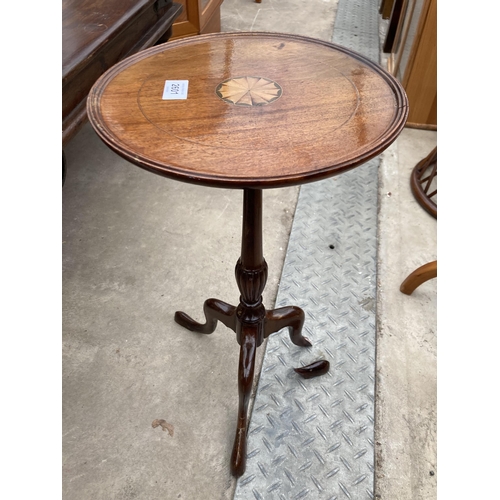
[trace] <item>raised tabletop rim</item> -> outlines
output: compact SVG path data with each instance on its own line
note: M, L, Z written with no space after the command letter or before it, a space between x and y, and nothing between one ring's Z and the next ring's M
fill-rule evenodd
M95 83L90 92L87 101L87 113L94 130L104 143L120 156L141 168L165 177L184 182L219 188L256 189L286 187L322 180L352 169L365 163L380 154L392 144L400 134L407 121L409 109L408 100L402 84L386 70L363 55L337 44L308 36L276 32L221 32L187 37L149 48L126 58L107 70ZM108 83L120 73L137 62L162 52L186 45L191 45L212 39L229 38L244 38L253 38L282 38L316 44L331 48L361 62L377 73L391 89L397 102L397 111L393 121L387 129L382 140L373 149L344 161L308 172L277 175L266 177L233 177L211 173L198 172L168 164L168 159L162 162L143 157L127 148L105 124L100 107L100 98Z

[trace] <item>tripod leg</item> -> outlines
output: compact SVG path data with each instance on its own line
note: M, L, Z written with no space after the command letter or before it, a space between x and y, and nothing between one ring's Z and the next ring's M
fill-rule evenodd
M288 306L266 312L264 331L265 338L283 328L288 327L291 341L297 346L306 347L312 346L311 342L305 337L301 333L305 318L303 310L296 306Z
M237 426L231 461L231 471L234 476L239 477L244 473L246 464L246 455L247 443L246 439L247 425L247 416L248 406L251 394L255 363L255 358L257 343L259 324L248 326L242 325L238 376L239 401L239 405Z
M186 314L177 310L174 318L177 323L191 331L197 332L198 333L209 334L213 333L217 325L217 321L221 321L226 326L236 332L236 307L235 307L217 299L210 298L205 301L203 308L206 320L205 324L198 323Z

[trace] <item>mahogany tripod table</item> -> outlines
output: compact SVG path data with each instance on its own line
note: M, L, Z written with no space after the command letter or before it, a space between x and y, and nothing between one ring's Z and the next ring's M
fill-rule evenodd
M247 414L253 379L256 349L271 334L288 327L291 340L297 346L312 345L301 333L305 317L301 309L293 305L267 311L261 299L268 274L262 248L262 189L290 186L327 178L358 166L379 154L395 140L404 126L408 112L407 98L400 84L379 66L352 51L324 41L300 36L270 33L221 33L188 38L147 49L117 64L99 79L90 92L87 107L90 122L102 140L115 152L134 164L156 174L186 182L215 187L243 189L243 224L241 256L236 265L236 279L241 295L237 307L213 298L204 302L205 324L198 323L182 312L176 312L175 321L189 330L204 334L213 333L219 320L235 332L240 351L238 376L239 404L236 434L231 461L232 474L239 477L245 471Z

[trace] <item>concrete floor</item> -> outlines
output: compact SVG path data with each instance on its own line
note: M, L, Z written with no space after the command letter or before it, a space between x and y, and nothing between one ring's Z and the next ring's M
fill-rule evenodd
M242 192L199 187L158 177L125 162L109 150L87 124L67 147L68 174L63 193L63 495L66 500L103 499L232 499L235 483L228 470L236 418L238 347L233 333L220 324L212 336L196 336L173 322L174 311L183 310L201 321L203 300L213 296L234 304L239 295L234 278L234 266L239 256ZM427 155L436 143L436 132L407 129L383 155L380 170L376 441L376 495L389 499L430 499L436 497L436 280L429 281L408 297L399 292L399 284L412 270L436 258L436 221L417 204L409 189L409 176L414 164ZM248 0L225 0L222 9L222 31L274 31L299 33L331 41L337 1L314 0L309 2L264 0L261 5ZM274 305L299 190L295 187L264 192L264 251L270 272L263 300L268 308ZM164 429L151 425L160 418L167 423ZM258 367L264 351L260 347Z
M436 349L437 279L427 281L408 296L399 291L400 284L410 273L422 265L437 259L436 251L436 220L421 208L412 195L409 183L410 174L416 163L430 152L436 144L436 132L406 128L393 145L383 154L379 175L379 242L378 265L377 336L376 423L375 427L376 447L376 466L375 489L382 499L436 499L437 464L436 417L437 400L436 381L437 374Z

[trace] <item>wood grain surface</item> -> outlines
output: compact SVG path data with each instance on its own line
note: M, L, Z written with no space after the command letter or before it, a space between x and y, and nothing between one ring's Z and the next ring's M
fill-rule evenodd
M184 181L219 187L250 188L280 187L322 179L357 166L379 154L395 140L404 126L408 113L407 98L399 82L379 66L352 51L320 40L294 35L267 33L219 33L175 41L146 50L123 61L106 72L92 88L87 104L89 119L101 139L116 152L136 165L161 175ZM231 80L241 85L242 78L252 84L260 81L260 99L266 82L276 82L280 95L260 105L247 105L252 101L242 95L247 106L221 99L220 85ZM165 80L189 80L187 100L162 100Z
M101 75L119 61L148 47L152 46L159 41L165 42L169 39L173 22L180 12L181 6L168 0L63 0L62 5L62 137L64 145L72 138L86 121L86 100L91 87Z

